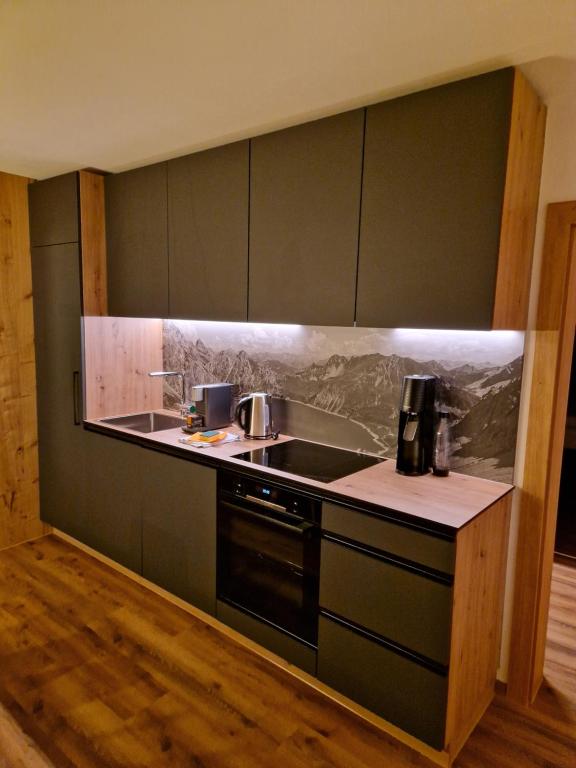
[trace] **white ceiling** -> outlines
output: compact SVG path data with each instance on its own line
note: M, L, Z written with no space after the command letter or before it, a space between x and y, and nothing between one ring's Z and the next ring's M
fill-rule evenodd
M518 64L550 56L576 59L576 0L0 0L0 170L42 178L85 166L118 171L293 124L430 85L511 64Z

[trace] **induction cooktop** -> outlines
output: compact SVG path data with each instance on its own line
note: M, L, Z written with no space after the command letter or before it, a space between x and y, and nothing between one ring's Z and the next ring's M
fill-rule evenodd
M264 467L268 467L321 482L328 483L384 461L385 459L362 453L337 448L311 442L294 439L292 440L234 455L233 458Z

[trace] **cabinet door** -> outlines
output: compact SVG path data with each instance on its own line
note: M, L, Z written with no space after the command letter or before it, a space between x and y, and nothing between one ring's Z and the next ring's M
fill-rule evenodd
M364 118L364 110L357 110L256 138L251 141L250 211L249 320L324 325L352 325L354 313Z
M105 177L108 291L109 315L114 316L153 317L163 318L168 316L167 174L165 162L110 176Z
M247 321L249 152L249 141L244 141L179 158L168 163L169 255L169 309L171 317L210 320Z
M75 242L79 241L78 190L78 178L76 173L71 173L29 184L30 235L32 247L39 246L52 245Z
M374 327L490 328L492 320L513 90L514 69L506 69L371 106L367 109L356 319L359 325Z
M143 507L143 576L160 586L210 614L215 614L216 564L216 470L182 459L152 451L141 451Z
M86 516L86 526L81 539L84 543L135 572L141 574L142 530L141 497L142 474L140 459L142 451L137 445L85 430L84 435L85 480L84 485Z
M80 387L81 347L80 270L78 244L72 244L32 248L32 266L36 362L41 516L44 521L76 537L81 536L85 521L83 499L83 447L82 408Z

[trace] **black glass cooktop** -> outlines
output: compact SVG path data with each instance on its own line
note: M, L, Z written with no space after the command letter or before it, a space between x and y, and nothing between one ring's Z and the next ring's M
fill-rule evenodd
M374 456L295 439L267 447L257 448L250 451L234 455L234 458L257 465L271 468L312 479L321 482L327 483L354 473L385 460Z

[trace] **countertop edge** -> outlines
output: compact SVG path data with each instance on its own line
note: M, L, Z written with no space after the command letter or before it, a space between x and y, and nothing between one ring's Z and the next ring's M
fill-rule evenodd
M418 517L416 514L347 494L343 491L308 483L305 478L299 478L271 469L261 471L254 465L242 465L237 461L230 461L229 457L212 455L163 441L144 433L137 433L105 424L96 419L85 419L82 423L83 429L127 442L133 443L142 447L216 469L225 469L260 479L268 479L272 476L276 482L330 502L338 503L413 527L451 539L480 514L513 491L515 486L486 479L480 479L485 483L497 486L500 492L488 503L473 513L467 514L460 525L452 525L426 517ZM472 477L461 474L460 477ZM285 438L294 439L291 435ZM386 460L393 463L392 459Z

